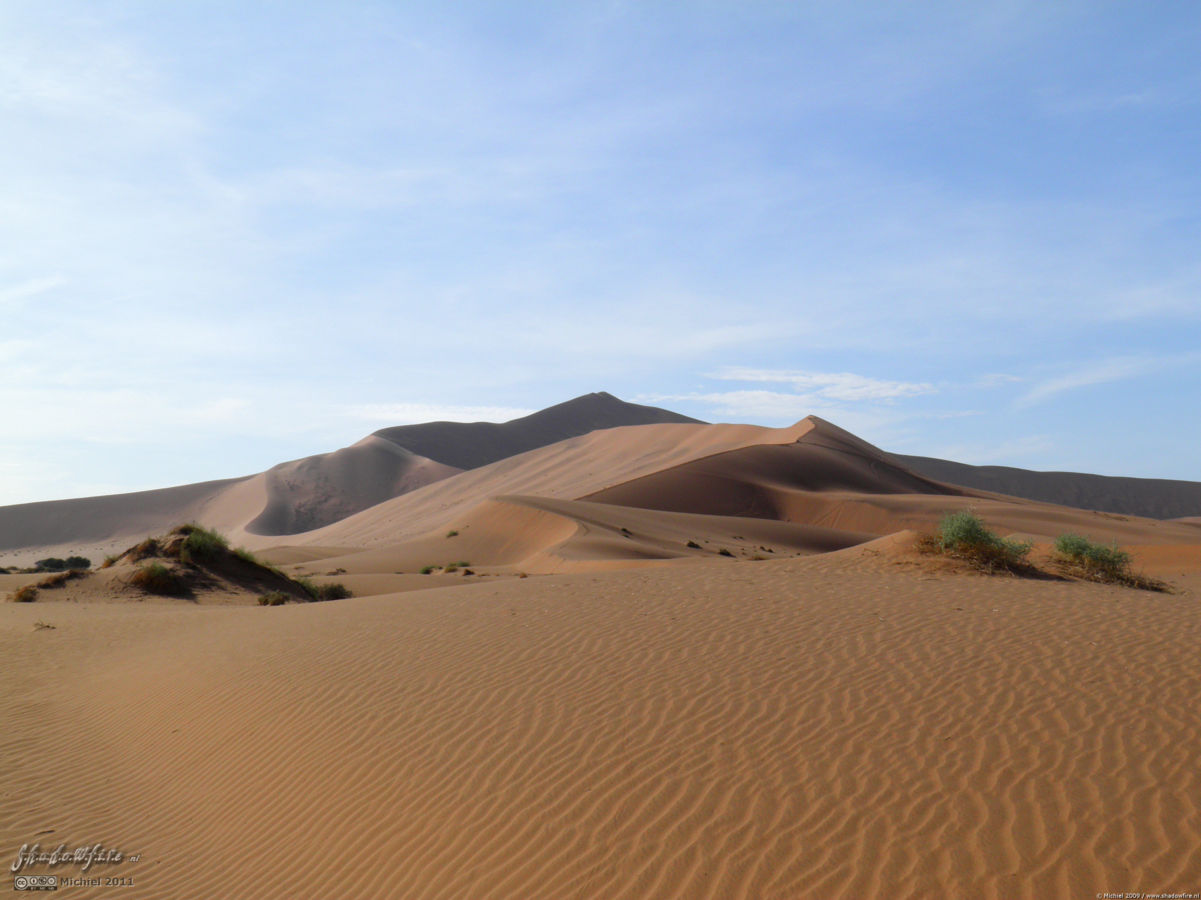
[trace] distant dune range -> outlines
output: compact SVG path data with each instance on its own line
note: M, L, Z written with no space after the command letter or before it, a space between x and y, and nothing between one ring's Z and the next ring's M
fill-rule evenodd
M394 573L442 560L439 539L450 529L464 532L458 555L473 547L471 563L558 571L582 565L581 546L593 547L598 565L688 557L682 545L703 535L668 541L681 528L661 515L647 523L640 540L622 532L613 546L600 541L595 504L627 507L732 520L715 532L754 554L765 542L753 543L736 520L765 520L846 533L835 544L848 544L901 530L927 528L945 511L968 506L985 510L996 526L1044 540L1073 528L1141 544L1170 543L1178 538L1169 523L1129 523L1083 515L1068 500L1103 510L1152 509L1165 515L1201 511L1201 484L981 467L887 453L814 416L786 429L701 423L668 411L624 402L608 394L595 392L504 424L441 422L384 429L347 448L278 465L259 475L130 494L0 507L0 561L25 562L40 555L101 555L120 551L141 537L192 519L222 530L239 543L289 563L383 549ZM563 553L530 544L529 516L555 519L574 536L560 540ZM487 522L492 515L513 522L529 552L515 555L516 543L483 543L474 536L499 530ZM797 532L777 540L797 553L832 547L829 534L815 542ZM548 500L589 502L595 506L545 507Z
M1176 480L1107 476L1069 472L1041 472L1001 466L976 466L934 458L890 454L892 459L915 472L937 480L992 492L1026 498L1059 505L1160 519L1201 517L1201 483Z

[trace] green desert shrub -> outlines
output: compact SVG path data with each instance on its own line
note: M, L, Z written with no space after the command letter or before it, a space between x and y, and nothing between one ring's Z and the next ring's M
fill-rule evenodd
M1080 535L1074 534L1063 534L1055 542L1056 552L1064 559L1075 565L1098 574L1116 578L1128 575L1131 562L1130 554L1118 548L1116 541L1109 546L1093 542Z
M186 529L186 536L180 548L180 560L187 563L212 561L222 553L228 550L228 541L218 532L193 524L181 527L181 531Z
M438 567L431 565L426 565L420 569L420 574L427 575L432 573Z
M989 530L981 519L969 511L961 510L944 516L939 522L937 545L942 552L967 560L982 568L991 571L1001 570L1012 571L1027 567L1026 558L1033 546L1033 542L1007 541Z
M1119 548L1115 540L1109 545L1093 542L1080 535L1069 533L1060 536L1055 543L1055 549L1061 564L1069 573L1090 580L1108 583L1114 583L1151 591L1168 592L1170 587L1163 582L1134 572L1131 568L1132 559L1129 553Z
M295 599L289 595L280 591L272 591L258 597L258 604L262 606L277 606L285 604Z
M160 563L153 563L139 567L130 577L131 584L148 593L167 596L179 596L185 594L187 590L186 582L180 575Z

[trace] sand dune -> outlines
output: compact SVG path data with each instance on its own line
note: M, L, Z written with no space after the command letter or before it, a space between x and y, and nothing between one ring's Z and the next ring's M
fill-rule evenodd
M758 444L791 443L814 426L807 420L789 428L775 429L756 426L667 424L610 428L560 442L474 469L386 502L327 527L293 537L288 543L372 546L420 536L437 528L457 529L457 517L464 516L484 499L511 494L529 494L558 499L574 499L632 478L720 452ZM266 546L265 538L247 535L248 542Z
M103 841L142 858L108 870L136 880L126 896L176 898L246 895L274 897L685 898L1081 897L1124 887L1191 890L1201 878L1201 800L1193 750L1201 739L1199 627L1195 600L1090 585L942 576L834 555L762 563L698 561L665 569L552 576L280 609L64 605L3 607L0 644L7 671L0 750L11 761L0 803L5 844ZM73 896L106 897L112 889L84 888Z

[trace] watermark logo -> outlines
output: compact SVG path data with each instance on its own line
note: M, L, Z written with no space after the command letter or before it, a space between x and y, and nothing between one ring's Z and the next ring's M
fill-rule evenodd
M15 891L56 891L59 886L59 878L54 875L16 875L13 882Z
M107 848L100 842L71 849L66 843L62 843L52 850L43 850L39 843L22 845L15 860L10 867L10 871L17 874L22 874L33 866L46 866L52 868L63 866L79 866L81 874L86 873L95 865L111 865L126 862L137 862L140 858L140 854L127 854L115 848Z

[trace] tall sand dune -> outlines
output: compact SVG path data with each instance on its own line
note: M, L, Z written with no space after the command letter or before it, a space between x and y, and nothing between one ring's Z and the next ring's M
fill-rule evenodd
M255 476L127 494L0 507L0 553L24 563L41 556L84 550L96 556L115 551L137 536L163 531L189 519L245 535L282 536L316 529L467 468L473 468L598 429L653 423L698 423L693 419L665 410L625 402L604 392L588 394L507 423L429 423L384 429L350 447L281 464Z

